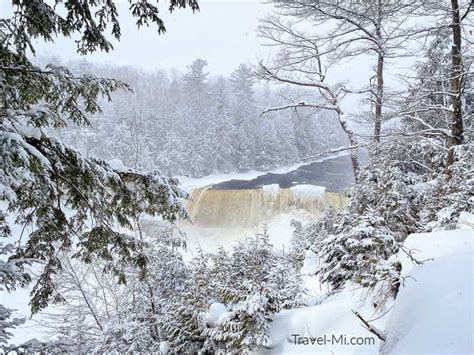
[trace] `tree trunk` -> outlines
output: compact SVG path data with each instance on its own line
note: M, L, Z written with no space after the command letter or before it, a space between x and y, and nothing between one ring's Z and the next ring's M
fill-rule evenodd
M356 184L358 181L359 163L358 161L357 152L354 148L352 151L351 149L351 158L352 168L354 173L354 177Z
M380 140L381 129L382 119L383 93L384 95L384 78L383 74L384 68L384 57L382 53L378 53L378 59L376 75L377 82L376 95L375 115L374 130L374 137L375 141L379 142Z
M383 105L384 85L384 54L382 46L382 22L383 2L382 0L378 0L378 12L376 29L376 33L379 43L378 42L379 47L377 48L378 52L378 56L376 74L376 102L375 107L374 130L374 139L376 142L380 142L380 138L382 121L382 109Z
M462 66L462 55L461 51L462 47L461 28L461 24L459 4L459 0L451 0L452 22L451 26L453 39L452 50L451 87L453 95L453 110L451 124L451 136L448 140L448 149L449 147L447 165L448 167L453 164L455 160L454 153L454 146L461 144L463 140L463 127L462 104L462 77L463 73Z
M338 112L338 120L340 124L341 127L346 134L348 138L349 142L351 146L357 146L358 144L357 140L355 139L355 135L353 131L349 128L343 114L339 109ZM358 158L357 155L357 150L355 149L351 149L351 160L353 172L354 174L355 182L358 182L359 164Z

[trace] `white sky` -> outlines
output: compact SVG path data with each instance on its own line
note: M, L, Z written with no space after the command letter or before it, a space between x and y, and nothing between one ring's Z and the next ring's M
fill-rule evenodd
M150 69L159 68L165 69L176 68L183 71L196 57L206 59L209 63L208 70L213 74L228 74L242 62L255 62L258 57L266 56L268 49L259 45L259 40L255 33L258 23L258 19L271 11L271 5L265 5L258 0L199 0L201 11L193 14L190 9L182 10L177 10L170 16L167 11L168 2L163 2L160 7L162 16L168 31L165 35L158 36L155 27L137 29L134 20L127 10L128 0L117 0L118 4L122 30L122 37L120 42L113 42L115 50L110 53L95 53L87 56L87 60L139 66ZM37 43L38 53L56 55L66 60L80 57L75 51L75 45L72 39L59 39L53 44ZM2 15L10 12L10 0L0 0L0 11Z

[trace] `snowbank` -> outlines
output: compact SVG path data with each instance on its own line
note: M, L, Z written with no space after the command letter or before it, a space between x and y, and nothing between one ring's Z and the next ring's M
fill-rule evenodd
M473 336L474 332L474 304L473 300L474 260L474 230L441 231L423 234L414 234L409 236L405 243L405 247L412 250L412 255L418 260L426 260L422 265L415 265L407 255L400 255L404 280L390 315L386 328L387 338L381 349L382 354L411 354L418 353L431 354L450 353L473 354L474 350Z
M404 248L405 252L400 252L399 258L402 264L402 276L408 276L417 265L412 261L411 257L419 261L427 260L445 256L469 253L474 256L474 229L466 230L440 231L425 233L413 234L407 237L404 243ZM418 267L429 265L427 262ZM407 255L407 251L411 256Z
M280 174L285 174L297 169L303 166L319 162L323 162L327 160L334 159L343 156L349 155L351 153L347 151L341 151L335 153L327 154L318 158L302 161L299 162L291 165L279 167L269 171L269 173Z
M450 354L454 353L469 354L474 353L473 336L474 332L473 323L473 253L461 253L455 255L443 256L414 269L410 274L410 278L405 280L405 286L401 288L393 308L386 328L387 338L382 347L382 354L414 354L418 353L431 354Z
M116 171L121 172L128 172L129 170L123 163L120 159L113 159L108 162L111 168Z
M378 354L380 340L361 326L360 322L351 311L356 310L367 319L373 318L373 308L364 300L364 296L359 287L352 285L341 292L327 299L319 305L297 309L282 311L275 316L270 328L270 334L274 347L270 349L258 349L257 354L331 354ZM383 319L372 323L380 328L383 327Z
M212 185L231 180L253 180L259 176L264 175L268 172L264 172L253 170L251 170L246 172L238 173L218 174L208 175L201 178L191 178L183 176L178 176L177 179L179 180L181 188L188 192L192 191L193 189L200 188Z

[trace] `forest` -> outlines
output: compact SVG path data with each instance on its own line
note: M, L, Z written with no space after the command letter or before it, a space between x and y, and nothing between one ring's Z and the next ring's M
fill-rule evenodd
M294 111L269 113L267 117L260 116L266 108L278 105L284 97L299 101L315 99L315 95L308 90L289 87L270 87L266 85L257 86L255 75L249 65L241 64L231 73L230 77L214 76L206 71L207 62L203 59L196 59L190 63L185 74L172 69L169 73L163 70L150 73L133 68L106 66L94 68L93 64L85 62L69 62L68 66L74 73L83 74L88 72L126 82L134 92L122 91L113 93L111 102L103 102L101 112L91 118L91 125L86 127L67 127L57 132L63 141L74 146L87 156L94 156L108 160L120 158L127 167L147 171L156 169L169 176L189 176L198 177L211 174L254 169L264 170L306 159L316 152L347 145L347 139L331 112L302 112ZM41 62L51 62L46 57Z
M270 0L260 4L268 10L255 30L263 45L272 48L271 56L236 66L229 75L212 74L205 58L191 58L185 71L174 68L148 69L87 61L94 52L112 52L124 29L121 10L133 17L133 26L156 28L157 41L168 34L167 23L185 11L205 11L205 0L129 1L124 8L106 0L11 1L11 15L0 18L0 346L4 354L201 353L291 354L300 352L389 354L424 353L473 353L472 320L474 178L472 38L474 5L471 0L290 0ZM204 203L208 191L221 197L212 202L221 210L226 202L239 215L261 206L295 212L283 229L287 216L281 213L235 238L231 228L206 226L202 246L211 229L222 243L211 250L191 243L189 231L199 230L188 203ZM309 172L304 162L324 164L334 157L346 157L352 181L335 204L326 203L333 192L322 186L303 186L293 178L284 185L256 185L235 193L217 184L223 181L231 185L245 174L284 175L283 167ZM63 37L73 42L82 59L70 61L37 53L38 42L52 42ZM350 336L349 344L317 344L315 336ZM345 70L360 59L370 73ZM29 306L26 316L15 308L20 298ZM308 206L318 210L299 213L296 206ZM363 77L361 86L350 78ZM227 180L211 180L224 173Z

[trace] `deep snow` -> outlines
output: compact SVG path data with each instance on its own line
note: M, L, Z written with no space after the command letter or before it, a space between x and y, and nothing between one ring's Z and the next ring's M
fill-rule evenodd
M459 230L409 235L398 257L402 264L402 275L404 282L393 305L389 305L390 312L370 323L387 334L385 343L366 330L351 311L356 310L367 320L379 318L371 304L365 298L365 291L350 283L342 292L325 298L327 288L319 283L313 274L318 265L318 260L315 254L308 252L302 272L305 284L308 288L308 297L312 306L279 312L275 317L269 331L274 347L258 350L259 354L294 354L298 353L325 354L419 354L474 354L473 336L474 332L473 320L474 232L472 228L473 215L463 213L458 224ZM24 289L11 294L0 293L1 304L20 310L16 315L28 317L28 291ZM275 238L271 241L278 247L286 247L292 234L282 226L288 226L291 216L280 216L274 226L270 225L269 233ZM10 342L19 343L34 337L41 337L41 332L34 325L35 321L30 321L12 332L16 335ZM361 345L319 344L296 344L298 337L303 342L325 336L329 338L344 336L349 342L353 336L357 340L365 343ZM216 321L223 311L217 304L208 321ZM211 249L218 244L212 238L206 242L198 240L203 247ZM424 263L418 265L412 261L412 257ZM243 236L241 232L236 238Z
M420 265L415 265L406 254L401 255L402 267L402 274L405 278L392 310L386 327L387 339L381 350L383 354L404 354L408 353L443 354L474 354L474 348L473 336L474 332L474 299L473 295L474 281L474 229L464 229L455 231L444 231L410 235L404 244L406 248L411 249L414 257L419 260L426 260Z
M294 354L298 353L325 354L466 354L474 354L473 327L474 300L473 296L474 252L474 230L465 228L461 230L436 232L410 235L404 243L404 249L398 256L402 264L402 276L404 280L394 304L387 307L388 311L380 319L368 301L364 301L365 293L355 285L349 285L339 293L324 299L324 285L320 285L316 277L311 276L318 266L317 256L312 252L307 253L302 273L310 293L316 302L321 301L318 305L297 309L282 311L275 316L270 328L270 332L274 345L271 349L259 349L258 354ZM318 344L295 344L294 333L315 340L320 336L333 336L359 337L364 345ZM377 319L369 323L386 334L385 343L366 330L351 310L356 310L367 320ZM463 214L462 220L472 220L472 215ZM361 340L373 336L374 343ZM420 264L412 262L412 257L424 263Z

